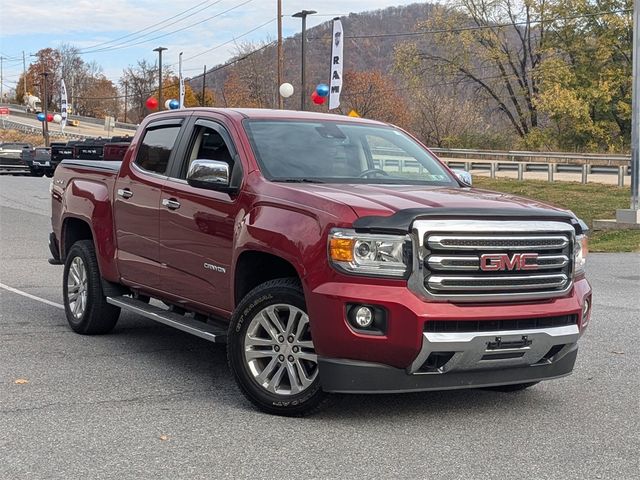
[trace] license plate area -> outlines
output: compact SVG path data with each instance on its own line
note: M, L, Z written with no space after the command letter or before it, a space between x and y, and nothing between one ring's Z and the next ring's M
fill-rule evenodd
M533 342L533 341L529 339L527 335L523 335L518 339L512 339L504 338L499 336L493 341L488 342L486 349L488 351L518 349L529 347Z

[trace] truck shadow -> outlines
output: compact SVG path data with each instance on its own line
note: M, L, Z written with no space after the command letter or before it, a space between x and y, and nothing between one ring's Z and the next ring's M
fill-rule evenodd
M159 371L173 372L173 376L166 376L167 385L178 390L192 391L194 386L198 386L198 401L204 401L206 409L219 407L244 410L248 414L260 414L244 397L236 385L228 366L225 345L211 343L180 331L154 323L133 315L125 314L110 339L126 349L130 345L141 362L148 362L151 356ZM304 421L327 420L364 422L371 421L378 422L393 419L402 420L417 415L421 418L464 415L470 413L492 415L506 408L525 411L539 408L550 401L543 386L538 385L524 392L506 393L474 389L396 394L354 395L331 395L330 406L313 416L307 417ZM174 382L183 383L182 388Z

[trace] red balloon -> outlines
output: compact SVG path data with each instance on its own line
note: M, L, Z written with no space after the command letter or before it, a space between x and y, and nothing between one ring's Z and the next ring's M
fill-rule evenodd
M158 108L158 100L154 97L149 97L146 101L146 107L150 110L154 110Z
M321 97L316 91L314 91L311 96L312 100L316 105L323 105L326 99L325 97Z
M46 118L47 122L52 122L53 120L53 114L48 113Z

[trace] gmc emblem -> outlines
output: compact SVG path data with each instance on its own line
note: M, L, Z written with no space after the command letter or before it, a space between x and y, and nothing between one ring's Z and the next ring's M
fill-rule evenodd
M538 257L538 253L517 253L510 256L507 254L483 254L480 258L480 269L483 271L500 271L511 270L515 271L524 270L537 270L539 264L535 263Z

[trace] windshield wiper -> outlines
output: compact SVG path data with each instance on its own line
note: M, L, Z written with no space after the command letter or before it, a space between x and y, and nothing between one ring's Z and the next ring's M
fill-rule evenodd
M322 181L317 179L309 178L280 178L280 179L275 180L279 182L294 183L315 183L317 184L326 183Z

